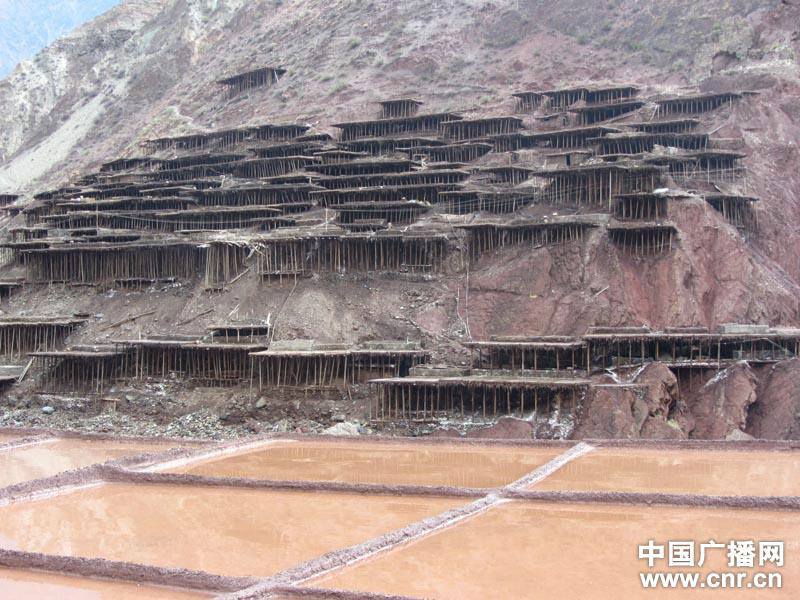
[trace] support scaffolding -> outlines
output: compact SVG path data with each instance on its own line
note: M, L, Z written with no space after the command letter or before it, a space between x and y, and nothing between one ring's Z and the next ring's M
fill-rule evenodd
M332 387L347 387L353 384L364 383L373 378L388 376L403 377L408 375L410 367L426 361L429 355L423 350L385 350L357 348L355 349L323 350L268 350L251 354L253 365L253 383L257 385L259 390L277 387L327 388Z
M623 220L657 221L668 218L668 196L661 194L642 192L637 193L619 194L614 197L614 215L616 219Z
M43 318L39 319L29 318L22 319L9 318L0 320L0 355L18 357L31 352L52 350L60 347L63 341L72 331L85 322L85 319L71 318Z
M437 272L442 270L447 250L447 236L443 234L414 234L384 231L371 234L322 234L288 237L277 236L260 240L256 246L257 270L263 277L289 277L328 272L342 273L349 272Z
M661 254L671 251L678 241L678 230L672 225L653 223L643 223L637 223L609 225L608 230L612 242L620 247L624 253L636 256L648 256Z
M493 338L489 341L470 341L463 344L472 350L473 365L474 369L501 370L514 372L537 371L550 371L550 376L557 377L575 376L575 372L584 370L587 345L583 340L570 337L556 336L542 336L534 338Z
M439 418L459 416L473 421L486 422L495 420L501 416L548 418L555 416L563 418L564 414L575 414L582 398L589 385L589 381L582 379L559 379L486 375L482 376L448 377L407 377L376 379L371 382L376 389L369 417L374 421L396 421L400 420L427 421Z
M758 201L758 198L747 196L735 195L718 193L716 194L704 194L704 199L716 210L722 214L724 218L736 227L750 231L756 231L758 228L757 212L753 208L754 203Z
M567 220L560 220L550 222L488 223L476 223L461 225L456 225L456 228L468 231L469 254L472 260L477 260L482 254L509 246L522 245L537 247L582 240L587 230L597 225L581 219Z
M285 69L278 67L263 67L257 69L238 74L218 81L217 83L221 85L226 86L229 98L248 90L261 87L270 87L275 83L286 73Z
M135 243L110 245L78 244L22 251L23 259L26 266L26 281L38 283L59 283L105 284L116 280L137 278L154 280L172 277L187 279L194 278L205 269L205 248L196 243L166 242L159 243Z
M407 152L411 158L425 157L428 160L434 162L461 162L466 163L471 162L493 150L493 144L478 142L476 143L466 143L430 146L405 147L396 149L399 151Z
M541 199L553 205L562 205L604 207L611 212L613 208L613 198L621 194L636 192L649 192L656 188L661 180L661 169L654 165L644 165L619 161L614 163L586 164L575 167L560 169L542 170L534 173L534 178L542 178L550 181L541 192Z
M515 132L523 127L523 123L522 119L515 117L504 116L502 117L491 117L476 119L449 121L441 123L441 128L444 135L450 140L457 141L478 139L493 135L507 134Z
M656 100L658 107L656 114L657 119L674 115L697 114L711 111L723 106L732 107L734 103L742 98L742 94L735 92L729 92L725 93L712 93L691 95L667 98Z
M423 102L409 98L402 98L389 100L379 102L381 109L379 113L379 118L385 119L411 117L415 116Z
M132 340L116 342L116 346L125 356L124 372L137 379L153 378L162 380L169 379L173 375L180 379L211 387L237 385L247 382L250 376L249 354L266 349L266 343L249 344L245 343L226 343L173 340Z
M377 138L391 136L401 136L405 134L438 134L443 123L462 119L458 114L446 112L409 117L352 122L333 124L333 127L340 129L341 133L340 137L341 141L349 141L370 138ZM349 149L359 150L351 146Z
M102 394L115 380L124 375L125 356L123 351L118 351L111 348L92 347L87 349L75 348L59 351L29 352L38 370L38 389L43 392L60 393L87 393Z

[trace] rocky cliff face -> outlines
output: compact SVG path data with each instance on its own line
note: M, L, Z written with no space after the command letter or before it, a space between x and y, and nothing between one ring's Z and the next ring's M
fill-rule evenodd
M505 249L482 259L468 275L448 275L429 282L301 282L286 305L286 290L258 290L256 282L243 278L212 302L197 290L151 294L149 298L95 296L74 290L26 292L12 312L35 304L55 314L66 309L123 316L155 303L156 314L135 324L138 332L154 331L212 307L214 311L193 328L235 311L242 315L255 307L281 313L277 335L350 341L366 334L423 337L446 350L467 328L475 339L501 334L582 334L589 325L715 325L730 321L791 325L800 322L800 253L787 250L798 246L800 209L800 134L799 7L779 0L644 3L634 0L544 2L540 0L365 2L361 0L129 0L54 44L0 82L0 153L0 192L31 192L62 184L114 157L139 155L143 139L263 122L298 122L328 133L334 121L372 117L375 100L407 95L423 98L426 111L458 110L465 114L509 114L515 109L510 94L521 89L609 81L639 84L647 94L680 92L692 88L758 92L714 122L715 135L746 154L748 174L739 191L759 196L757 234L742 235L703 201L687 201L674 219L681 235L679 248L667 257L645 261L619 254L598 233L580 245L525 250ZM675 429L657 401L630 396L621 425L597 423L594 430L625 430L630 436L690 435L687 427ZM222 77L261 65L282 65L289 71L277 86L228 98L215 82ZM721 436L745 426L738 412L735 421L706 433ZM764 420L751 423L751 431L775 430ZM707 413L727 399L709 395ZM596 397L598 407L618 402L606 397ZM90 327L84 334L89 341L99 333Z

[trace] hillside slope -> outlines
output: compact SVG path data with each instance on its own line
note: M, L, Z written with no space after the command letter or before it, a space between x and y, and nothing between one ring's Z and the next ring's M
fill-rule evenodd
M512 92L605 81L635 84L648 96L703 90L758 92L707 124L728 148L746 153L747 175L737 192L758 195L758 232L742 235L705 202L689 200L675 220L682 243L670 257L642 260L621 255L597 232L579 247L544 247L529 251L508 248L481 259L469 272L457 271L428 279L334 276L302 281L292 288L260 287L254 272L211 298L200 285L122 293L102 290L35 288L24 290L8 307L9 314L78 312L104 316L70 341L106 341L120 336L163 332L165 322L176 333L191 333L223 318L277 316L276 337L354 342L364 338L421 338L443 359L465 360L458 341L501 335L579 335L592 325L703 326L713 329L725 322L800 325L800 253L791 250L800 242L800 149L799 7L780 1L641 2L634 0L545 2L537 0L410 2L390 5L356 0L129 0L20 65L0 86L0 102L9 107L0 117L0 192L34 192L64 184L118 156L139 156L144 139L268 122L304 124L316 133L335 133L332 122L374 117L375 101L403 95L421 98L426 112L456 110L466 116L511 114L515 109ZM275 86L227 98L216 80L260 65L281 65L289 71ZM156 313L106 334L105 323L152 309ZM559 211L539 206L527 214L540 217ZM205 315L185 326L175 326L197 313Z

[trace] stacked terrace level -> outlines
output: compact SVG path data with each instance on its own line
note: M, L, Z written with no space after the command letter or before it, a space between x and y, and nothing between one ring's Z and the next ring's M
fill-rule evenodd
M80 346L59 350L45 350L32 352L28 354L34 362L34 369L37 373L38 391L56 393L86 393L103 394L112 383L125 375L125 366L128 362L125 350L121 350L111 345L98 345L96 346Z
M559 418L563 413L574 414L590 384L589 380L573 377L566 378L521 376L517 374L490 372L457 373L458 369L421 369L415 369L411 376L376 379L371 381L375 391L370 417L375 422L398 421L411 421L422 422L454 417L467 418L472 422L488 422L504 416Z
M225 87L230 98L247 90L263 87L270 87L275 83L286 73L285 69L278 67L264 67L241 73L219 80L217 83Z
M360 272L436 272L443 270L448 246L448 237L445 233L429 232L419 232L381 231L373 233L353 233L342 231L315 233L301 231L289 233L287 229L283 233L266 236L259 241L257 247L257 272L264 278L302 277L315 273L333 272L337 273Z
M544 221L521 220L506 222L478 222L459 225L455 227L468 233L469 256L476 261L482 254L510 246L518 246L537 247L583 240L587 231L603 223L605 215L587 215L571 217L554 218Z
M540 108L551 111L561 111L579 103L602 105L624 103L637 96L640 90L636 87L629 85L603 86L589 87L583 86L550 90L518 92L512 95L517 99L519 112L532 112Z
M236 342L206 341L198 339L142 339L116 341L116 348L124 354L123 370L128 376L140 379L152 378L162 380L167 379L174 374L187 381L212 386L238 385L247 381L249 377L249 354L266 349L268 342Z
M379 118L386 119L412 117L417 115L419 107L424 103L418 100L409 98L398 98L379 102L381 108L379 114Z
M0 355L8 357L17 357L22 356L29 352L59 348L67 336L80 325L84 323L86 319L75 317L11 317L0 319Z
M547 202L554 205L584 206L613 209L613 198L620 194L635 192L649 192L656 188L661 181L664 169L654 164L644 164L633 161L619 161L588 164L583 164L573 167L540 170L533 173L534 178L543 179L542 198Z
M238 144L263 141L277 142L300 138L309 130L308 126L297 124L265 124L253 126L191 134L173 137L165 137L146 140L142 145L145 151L152 153L160 151L173 150L179 150L192 151L228 147Z
M443 134L450 140L454 141L475 140L493 136L514 133L523 128L523 122L520 118L508 116L453 120L442 122L441 127Z
M505 214L512 213L534 202L536 193L531 189L525 190L510 189L506 190L492 190L458 189L451 191L441 191L437 194L436 209L440 212L448 214L465 214L479 212L485 212L497 214Z
M429 355L414 344L399 342L372 342L358 346L339 344L325 344L312 341L296 340L271 343L270 349L251 353L254 382L258 384L258 389L291 387L310 388L347 387L354 384L365 383L371 378L385 376L407 376L411 367L426 361Z
M455 113L447 112L384 119L339 123L332 125L341 131L340 139L345 142L349 141L392 136L438 134L443 123L461 120L461 116Z
M673 116L690 115L698 114L712 111L724 106L731 107L742 98L743 94L739 92L726 92L722 93L707 93L669 97L655 100L658 107L656 118L668 118Z

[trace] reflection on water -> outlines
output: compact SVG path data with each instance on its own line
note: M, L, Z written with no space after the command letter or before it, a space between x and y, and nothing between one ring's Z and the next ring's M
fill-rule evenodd
M275 445L183 467L180 472L201 475L239 477L261 479L335 481L359 483L441 485L465 487L494 487L508 484L545 463L563 451L558 449L499 447L466 447L400 444L338 443L299 442Z
M762 452L692 450L598 449L569 463L535 486L535 490L567 490L640 492L655 491L720 495L800 495L800 453L782 451Z

